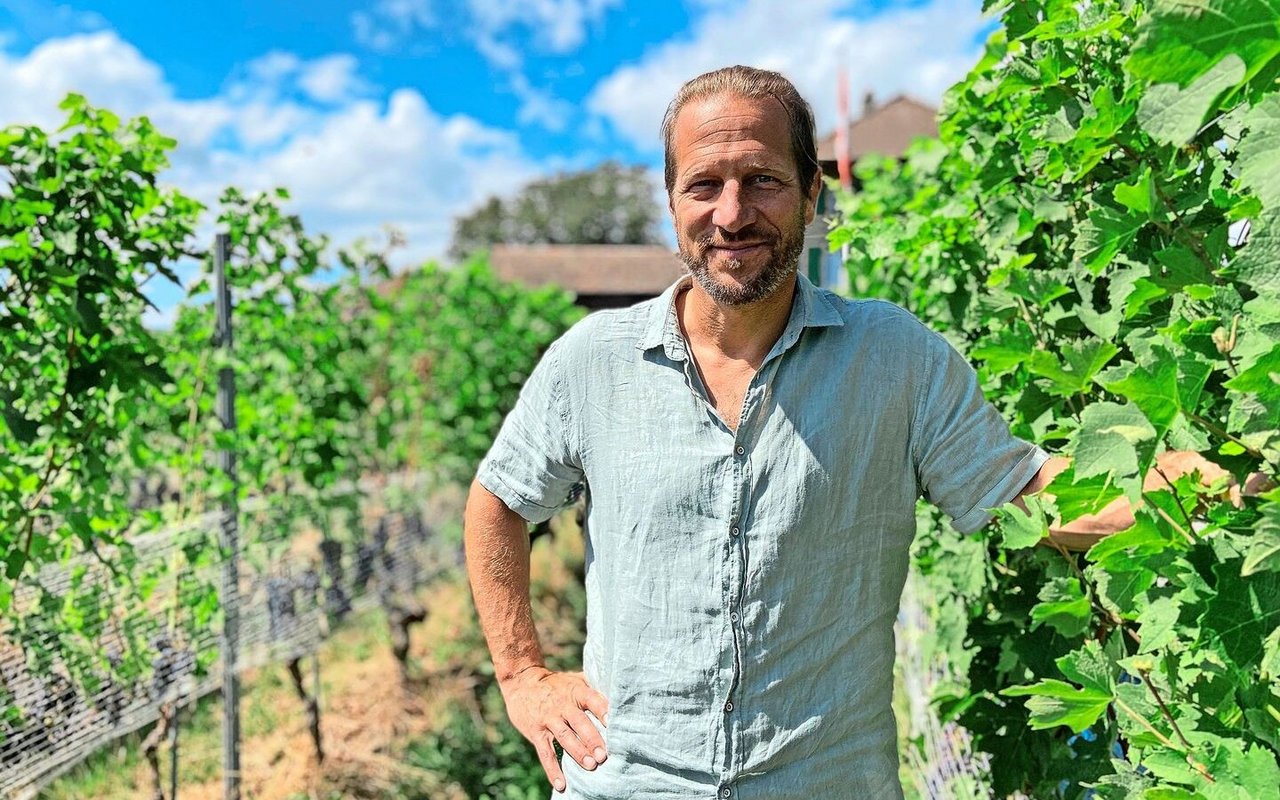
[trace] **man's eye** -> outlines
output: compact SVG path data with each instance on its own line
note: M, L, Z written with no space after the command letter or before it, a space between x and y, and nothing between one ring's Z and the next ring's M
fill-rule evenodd
M776 183L779 181L775 177L768 175L757 175L752 178L752 182L755 184L765 184Z

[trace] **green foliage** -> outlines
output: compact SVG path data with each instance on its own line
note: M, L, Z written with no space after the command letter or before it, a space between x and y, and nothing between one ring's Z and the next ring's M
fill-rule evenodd
M146 450L145 431L132 423L169 379L160 341L141 324L146 301L139 288L154 277L175 280L170 264L183 254L201 206L178 191L157 187L156 176L175 142L160 135L144 117L123 124L112 112L90 108L83 98L72 94L62 103L69 120L55 137L35 127L12 127L0 132L0 448L0 550L5 566L0 581L0 616L11 620L19 638L38 644L29 654L38 667L48 667L56 653L75 679L95 686L108 668L106 638L130 637L131 630L109 631L111 607L136 605L132 553L124 537L132 518L126 503L131 459ZM80 553L106 554L120 582L100 586L88 580L83 566L72 572L73 581L55 590L37 582L17 608L17 579ZM114 668L132 679L143 669L141 661L125 661Z
M283 209L286 191L249 196L230 188L221 196L216 223L229 234L227 273L234 313L234 344L229 352L214 347L213 254L189 246L203 207L178 191L158 188L157 177L173 144L142 118L125 122L73 95L64 104L69 122L54 136L32 126L0 130L0 512L0 611L5 639L21 647L40 679L67 680L86 701L108 684L131 696L151 690L160 650L186 656L199 672L215 658L210 627L218 623L217 564L223 554L210 532L186 538L159 558L140 549L141 534L213 509L233 488L215 460L219 449L235 447L240 499L258 498L259 511L241 527L247 558L286 550L296 527L307 523L331 538L358 523L358 494L339 488L368 473L414 466L445 482L469 476L542 350L581 314L560 289L529 291L497 281L480 261L452 271L430 265L391 283L385 255L362 244L336 252ZM153 332L143 327L144 285L156 276L176 282L175 262L198 258L203 266L169 332ZM159 509L131 509L131 489L138 479L164 479L176 488L177 500ZM235 432L224 431L214 409L219 370L230 367L236 376ZM8 694L0 691L0 736L24 723Z
M938 140L914 147L903 162L860 162L860 193L839 198L844 218L831 234L833 246L847 245L854 293L894 299L946 334L975 361L984 390L1020 435L1073 458L1073 467L1054 480L1055 507L1002 511L1000 529L965 539L943 529L921 536L916 563L932 587L956 600L940 619L940 635L967 679L941 688L937 707L972 730L978 749L992 754L991 777L997 796L1070 797L1141 798L1214 798L1272 796L1280 782L1280 566L1276 492L1234 503L1221 483L1206 489L1189 476L1146 488L1142 481L1165 450L1195 450L1244 481L1254 472L1275 478L1280 468L1280 159L1280 3L1270 0L995 2L1003 21L976 67L946 95ZM1079 555L1033 546L1055 513L1067 522L1125 494L1137 508L1135 524ZM959 565L946 555L984 544L990 562Z
M553 287L529 290L498 280L483 260L474 260L450 270L428 264L386 286L386 297L376 301L378 335L372 362L377 365L369 384L375 386L380 441L385 442L385 467L430 467L446 480L467 480L496 435L498 428L542 351L584 313L563 290Z
M475 210L455 220L450 256L455 259L462 259L495 244L661 244L659 228L662 210L655 200L655 189L644 167L626 167L610 160L592 169L532 181L507 201L493 196Z
M533 747L506 721L497 687L493 683L486 694L487 716L499 721L490 726L462 707L455 707L438 730L410 744L402 758L406 764L429 771L461 789L470 800L540 800L546 796L548 783ZM399 790L410 798L430 796L415 793L408 787Z

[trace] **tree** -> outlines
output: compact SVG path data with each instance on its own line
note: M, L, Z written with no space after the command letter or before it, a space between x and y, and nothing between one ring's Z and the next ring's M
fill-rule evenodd
M654 198L655 187L645 168L607 161L590 170L559 174L530 183L508 200L493 196L473 211L455 220L453 238L449 252L451 259L460 260L480 249L496 244L656 244L662 242L658 228L662 210Z

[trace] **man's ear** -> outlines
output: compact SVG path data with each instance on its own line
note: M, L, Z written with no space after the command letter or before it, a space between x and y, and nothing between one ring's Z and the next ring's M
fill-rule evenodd
M816 208L822 188L823 174L819 169L813 177L812 183L806 194L806 224L812 223L816 215Z

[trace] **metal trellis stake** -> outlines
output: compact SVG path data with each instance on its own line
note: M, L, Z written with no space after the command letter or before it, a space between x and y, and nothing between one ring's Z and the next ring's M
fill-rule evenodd
M234 443L218 451L218 463L228 480L228 490L222 501L220 533L224 553L221 600L224 616L223 634L221 643L223 672L222 685L224 712L223 734L224 758L224 800L239 800L240 796L240 692L237 672L239 623L238 530L238 487ZM229 234L219 233L215 237L214 258L216 320L216 343L228 358L232 352L231 297L225 274L229 247ZM230 366L222 366L218 373L217 411L224 430L233 434L236 430L234 373Z

